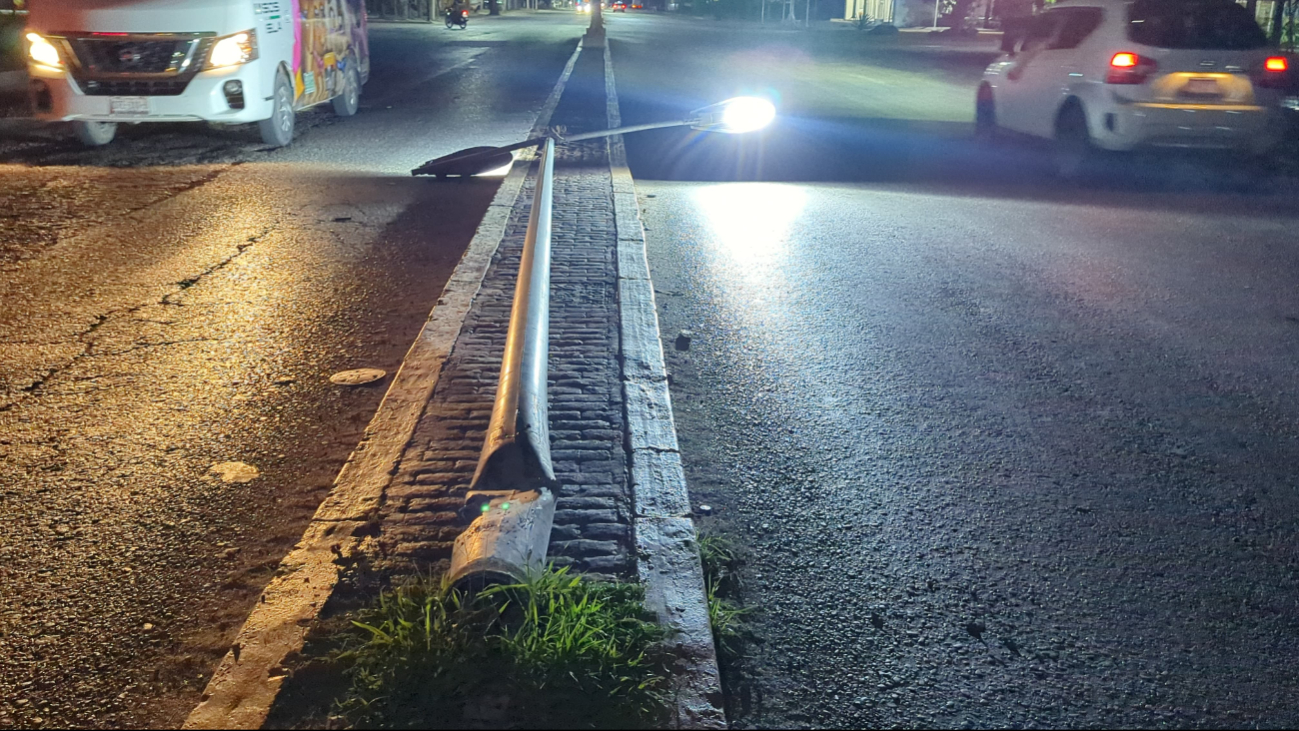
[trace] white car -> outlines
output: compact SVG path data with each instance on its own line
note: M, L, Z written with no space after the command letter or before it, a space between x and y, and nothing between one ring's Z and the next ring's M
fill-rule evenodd
M976 129L988 138L1003 130L1055 141L1059 171L1066 175L1077 174L1096 149L1119 151L1165 147L1232 150L1257 157L1271 148L1281 137L1280 103L1289 61L1270 46L1268 38L1244 8L1228 0L1062 0L1003 36L1003 55L986 69L976 97Z

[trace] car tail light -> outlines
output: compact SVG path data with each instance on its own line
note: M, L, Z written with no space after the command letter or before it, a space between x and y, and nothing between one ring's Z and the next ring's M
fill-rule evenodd
M1118 52L1112 56L1106 78L1106 84L1143 84L1157 69L1157 63L1152 59L1130 52Z
M1273 56L1267 58L1258 72L1254 77L1254 82L1256 86L1264 88L1280 88L1286 86L1289 67L1288 59L1283 56Z

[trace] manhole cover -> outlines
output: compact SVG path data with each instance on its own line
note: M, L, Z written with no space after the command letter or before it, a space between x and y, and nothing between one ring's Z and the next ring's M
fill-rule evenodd
M386 372L379 369L367 368L344 371L334 374L329 380L336 385L354 386L368 384L380 380L386 376Z

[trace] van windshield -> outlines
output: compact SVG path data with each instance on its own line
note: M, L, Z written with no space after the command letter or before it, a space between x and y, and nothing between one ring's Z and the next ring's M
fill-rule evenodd
M1268 38L1244 8L1228 0L1193 0L1189 2L1171 2L1167 0L1139 0L1130 7L1129 39L1134 42L1159 48L1209 50L1241 50L1261 48L1269 44Z

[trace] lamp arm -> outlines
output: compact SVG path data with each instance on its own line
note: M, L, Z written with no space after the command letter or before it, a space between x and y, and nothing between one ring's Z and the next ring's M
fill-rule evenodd
M466 167L477 162L517 150L539 146L553 139L556 144L572 143L641 131L686 126L692 126L698 129L706 129L704 125L713 124L707 114L697 113L689 119L627 126L566 136L552 133L548 136L532 138L501 147L487 148L470 148L425 163L412 171L412 175L473 175L479 172Z
M570 143L641 131L682 126L691 126L698 121L691 119L626 126L613 129L583 133L575 135L561 137L558 141L562 143Z

